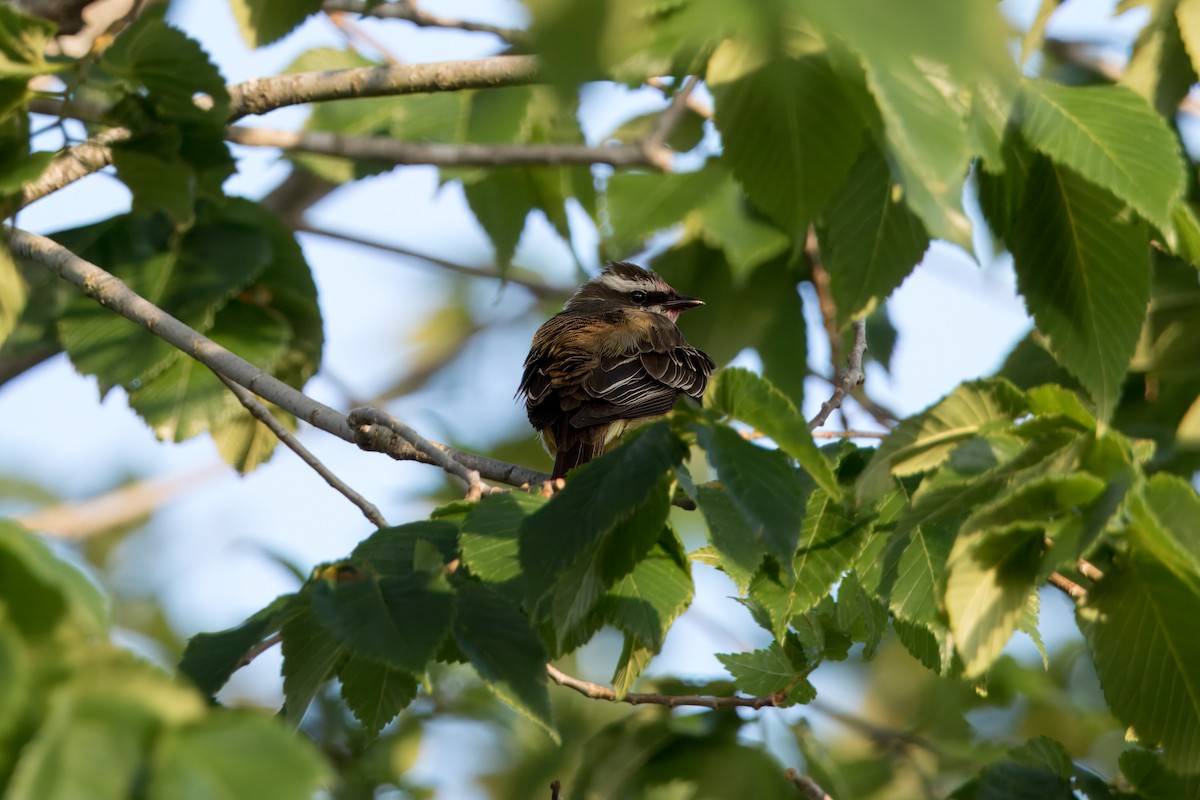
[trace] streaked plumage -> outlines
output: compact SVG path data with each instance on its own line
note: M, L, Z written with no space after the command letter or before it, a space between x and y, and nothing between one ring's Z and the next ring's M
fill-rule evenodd
M699 399L715 366L705 353L689 345L675 324L681 311L703 304L700 300L679 295L658 274L629 263L617 262L606 268L601 275L583 285L558 313L538 329L527 357L518 396L524 396L528 418L556 459L553 474L555 478L603 453L632 423L668 413L683 392Z

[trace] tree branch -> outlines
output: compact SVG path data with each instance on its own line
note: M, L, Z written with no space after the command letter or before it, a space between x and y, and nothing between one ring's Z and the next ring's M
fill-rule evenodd
M667 108L658 119L652 130L641 143L640 151L647 161L665 172L670 171L673 153L664 143L678 125L688 107L687 103L700 78L692 74L672 98Z
M809 422L809 428L812 430L823 425L833 411L840 407L845 397L866 380L862 367L863 355L867 347L864 320L858 320L853 323L853 344L847 359L847 368L838 375L834 383L834 391L829 400L823 402L820 410Z
M374 433L367 438L353 429L341 413L303 394L192 329L137 294L119 279L99 267L84 260L49 238L17 229L7 228L11 249L15 254L47 267L97 301L171 344L211 369L318 428L362 447L386 453L395 459L434 463L430 457L388 430L377 426L370 428ZM457 461L487 479L519 487L540 485L550 476L524 467L431 443Z
M1062 591L1075 602L1081 601L1087 597L1087 591L1081 586L1058 572L1052 572L1047 581L1053 586Z
M269 410L266 406L243 387L218 372L213 373L220 379L252 416L267 427L280 441L323 478L328 484L361 510L365 517L378 528L390 527L388 523L376 506L371 503L341 480L300 442Z
M538 64L535 56L505 55L470 60L391 66L354 68L332 71L299 73L252 79L229 87L230 105L229 121L233 122L247 115L260 115L279 108L312 102L452 91L524 85L534 82L538 76Z
M514 43L522 42L527 38L524 31L481 23L455 19L436 15L420 10L412 0L404 0L380 3L369 9L365 0L326 0L322 8L327 12L344 12L385 19L398 19L408 21L420 27L434 27L492 34L507 42Z
M537 79L538 61L532 56L497 56L481 59L411 65L357 68L333 71L300 73L253 79L228 87L230 102L228 122L232 122L250 114L263 114L276 109L305 103L342 99L401 95L529 84ZM112 128L60 155L37 180L23 187L21 205L28 205L112 163L111 144L129 138L132 134L128 128ZM211 107L211 99L202 97L196 104Z
M580 165L602 164L620 168L643 166L662 166L646 146L633 145L592 147L584 144L499 144L416 142L402 141L383 136L359 136L322 131L292 131L234 126L228 131L228 140L242 145L274 147L289 151L385 162L394 165L432 165L446 167L486 166L490 167Z
M801 793L806 800L832 800L831 796L826 793L811 777L800 773L794 769L788 768L785 772L785 778L799 789Z
M418 252L402 246L342 233L301 223L293 228L298 232L311 234L385 251L398 255L422 260L454 273L474 278L500 281L521 286L540 299L564 301L572 292L573 288L548 285L537 278L536 273L513 266L503 274L494 268L474 267L447 260L440 257Z
M757 709L782 706L786 701L786 693L776 693L771 695L751 697L695 695L669 695L654 693L630 693L618 698L614 690L605 686L575 678L560 671L552 665L546 664L547 675L557 684L573 690L589 698L638 705L660 705L672 708L685 706L715 709L732 708L746 708Z
M425 439L412 429L397 419L378 409L367 407L352 409L348 417L349 424L363 437L369 437L372 426L381 426L395 434L429 458L435 464L448 473L462 480L468 488L467 499L477 499L496 490L482 482L479 472L469 468L453 458L444 448Z

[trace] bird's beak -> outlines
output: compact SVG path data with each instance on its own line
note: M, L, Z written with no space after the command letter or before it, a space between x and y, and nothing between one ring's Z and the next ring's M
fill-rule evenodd
M679 295L663 303L662 306L664 309L682 311L704 305L704 301L697 298Z

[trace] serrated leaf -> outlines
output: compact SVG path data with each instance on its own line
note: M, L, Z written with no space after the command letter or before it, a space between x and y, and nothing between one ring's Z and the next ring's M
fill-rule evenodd
M148 800L168 800L185 797L227 800L244 797L267 797L294 800L310 797L329 782L332 771L312 742L289 731L276 721L251 710L227 710L200 723L166 732L157 745L145 795Z
M1136 222L1122 220L1123 204L1103 189L1044 159L1039 159L1030 171L1021 207L1010 240L1019 288L1040 331L1046 335L1052 355L1086 387L1097 405L1097 419L1107 421L1119 400L1122 382L1145 316L1150 286L1149 253L1144 232Z
M416 698L418 687L417 679L412 675L381 662L353 654L342 665L338 671L342 698L370 736L375 736L392 720Z
M818 490L809 495L804 513L803 526L794 555L789 564L792 577L769 562L754 578L749 589L749 598L764 611L769 621L769 628L778 640L782 639L789 623L795 616L811 609L829 594L834 584L851 565L855 557L866 541L866 528L853 522L845 505Z
M876 451L858 480L857 489L860 499L876 498L883 494L891 484L892 476L903 477L929 471L942 464L963 441L983 433L1008 426L1014 419L1027 411L1027 403L1022 393L1004 379L989 379L964 383L926 410L901 422L888 436Z
M648 555L638 562L634 570L613 585L597 606L597 612L606 624L611 624L654 655L660 651L670 626L691 602L694 588L688 563L682 544L673 530L665 529Z
M903 201L923 222L930 235L965 246L970 244L970 224L962 210L961 193L969 162L966 122L943 93L939 78L918 66L911 57L891 60L885 63L865 63L868 86L874 97L884 124L887 149L897 168L904 190Z
M370 657L409 672L421 673L435 654L449 631L453 612L453 596L442 575L432 576L423 572L414 572L404 575L376 575L352 566L350 573L319 577L310 587L314 614L330 635L350 652Z
M744 518L755 538L767 552L773 555L790 571L803 519L803 506L808 490L800 476L780 451L762 448L748 441L730 427L720 424L694 426L699 442L712 466L717 472L727 495Z
M440 555L440 564L446 564L458 556L458 543L459 527L454 521L439 519L421 520L378 530L359 543L351 553L351 559L361 559L367 562L376 573L383 575L403 576L411 573L418 568L417 550L421 543L432 545Z
M818 486L831 495L840 495L841 491L829 462L816 447L807 423L789 399L766 380L744 369L728 368L719 372L714 378L705 396L705 405L717 411L745 422L776 442L782 450L798 461L800 465L816 482Z
M1174 771L1185 774L1200 771L1200 676L1193 667L1200 658L1200 640L1192 632L1200 610L1200 575L1193 560L1180 560L1178 539L1188 536L1169 512L1164 522L1147 504L1154 495L1153 489L1144 500L1134 501L1124 535L1130 545L1089 592L1085 603L1077 608L1077 617L1089 645L1104 694L1116 718L1133 727L1144 744L1163 747L1165 764Z
M816 692L807 679L810 669L797 669L780 644L773 642L768 648L747 653L719 653L715 655L733 677L740 691L753 696L764 696L779 693L785 694L787 703L805 703L815 698Z
M458 586L453 625L453 639L489 687L504 701L545 729L552 737L557 738L547 686L548 681L545 666L547 658L543 645L526 618L499 593L483 584L467 580Z
M1041 657L1044 671L1050 669L1049 655L1039 628L1040 606L1040 594L1035 590L1030 592L1018 621L1018 630L1030 637Z
M244 41L250 48L257 48L281 39L302 23L307 17L318 12L321 7L321 0L228 0Z
M44 60L46 46L56 33L56 25L51 21L22 13L10 5L0 6L0 78L12 78L24 80L55 69Z
M293 603L293 612L284 622L281 628L281 642L284 703L281 714L291 725L298 726L313 699L324 683L332 677L337 666L347 656L347 651L321 624L315 616L309 595L301 593Z
M728 177L728 172L712 161L702 169L694 172L657 174L649 173L618 173L607 181L608 219L612 234L609 246L614 253L633 252L640 248L652 233L683 223L685 218L707 200L713 188Z
M766 550L763 542L724 490L717 486L698 486L695 498L709 530L714 559L704 561L725 572L734 582L740 593L745 594L754 575L761 565Z
M689 221L703 240L712 246L720 248L725 252L736 280L747 280L754 268L788 250L790 242L787 236L771 224L753 207L732 174L726 169L722 169L723 178L707 191L702 203Z
M550 590L561 573L591 549L598 539L641 506L657 491L664 475L681 463L686 454L686 448L665 420L649 424L636 431L613 451L584 465L573 472L565 487L524 521L520 535L520 560L525 573L530 599L537 600Z
M178 667L179 672L189 678L201 692L212 695L219 691L239 667L252 648L278 629L293 612L291 604L296 595L288 594L279 597L236 627L213 633L199 633L189 639Z
M1071 87L1033 78L1026 82L1022 95L1021 130L1026 140L1036 149L1127 203L1161 230L1169 230L1171 210L1183 193L1185 176L1176 138L1162 118L1137 94L1128 88L1117 86Z
M929 245L929 238L922 223L899 197L884 155L873 144L862 153L842 187L829 203L818 230L822 261L828 272L839 328L868 313L903 281L921 259Z
M725 158L755 204L771 216L794 241L803 241L805 229L839 187L857 156L865 127L856 104L847 100L848 91L823 55L759 62L760 53L749 51L748 45L726 41L708 63L707 82L716 99L715 122L722 135ZM807 122L816 118L823 120L819 127Z
M463 560L470 573L515 599L524 597L524 583L520 565L518 540L520 528L525 518L545 504L545 498L527 492L505 492L486 496L473 506L463 523L460 541Z
M622 578L627 577L648 555L656 540L660 540L670 507L669 482L663 479L648 500L629 516L601 535L571 564L555 577L550 590L548 610L560 649L565 649L565 643L573 638L573 633L592 616L593 609L604 594ZM539 619L545 619L547 610L544 606L537 609Z
M964 662L965 673L968 678L979 676L989 667L1016 629L1030 593L1034 588L1043 553L1045 532L1035 525L1019 525L975 534L960 535L953 546L946 567L945 604L956 647Z

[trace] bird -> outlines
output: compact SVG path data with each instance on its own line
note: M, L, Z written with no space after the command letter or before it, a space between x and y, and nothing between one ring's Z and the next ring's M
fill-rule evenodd
M555 460L551 479L557 481L571 470L610 450L629 427L671 411L681 393L700 399L716 364L706 353L690 345L675 324L682 312L705 304L698 298L680 295L656 272L628 262L614 262L579 288L558 313L539 327L533 338L516 396L524 399L528 419Z

